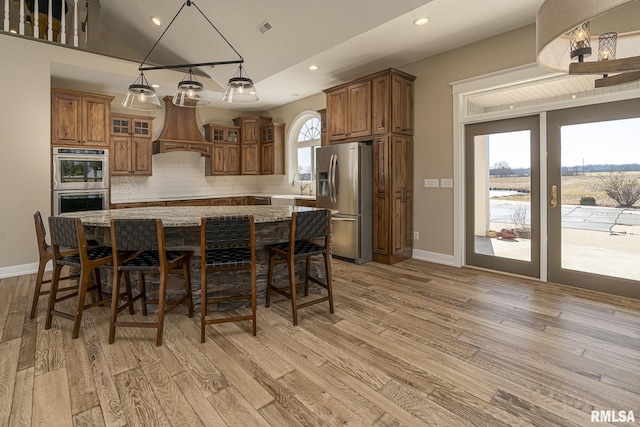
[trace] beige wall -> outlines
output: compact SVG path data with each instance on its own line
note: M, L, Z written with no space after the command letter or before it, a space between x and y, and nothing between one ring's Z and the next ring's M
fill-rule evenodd
M453 190L449 188L424 188L423 183L424 178L453 178L453 101L450 83L464 79L535 62L535 24L519 29L398 68L417 77L414 89L414 220L413 230L420 231L420 241L414 241L414 249L446 255L453 255L453 237L454 221Z
M6 102L0 104L0 126L2 130L0 164L0 274L9 275L13 268L37 262L37 255L32 215L38 209L46 216L50 211L50 64L54 62L136 76L137 64L2 34L0 38L0 50L5 58L15 58L4 62L0 90L4 99L16 100L10 105ZM399 68L417 77L414 96L415 122L414 185L415 189L414 230L420 231L420 240L415 243L415 249L448 255L453 255L453 193L451 189L425 189L422 185L423 178L453 178L453 133L452 102L450 82L528 63L535 62L535 29L533 25ZM321 93L271 110L266 113L289 124L300 111L325 108L325 95ZM205 109L198 113L199 124L215 119L231 120L238 112L215 109ZM172 76L160 80L177 81L181 76ZM154 122L156 132L162 127ZM161 112L158 122L163 119ZM27 86L17 84L27 82Z

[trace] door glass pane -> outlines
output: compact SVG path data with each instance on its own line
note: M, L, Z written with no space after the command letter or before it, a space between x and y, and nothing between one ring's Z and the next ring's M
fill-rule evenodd
M560 194L562 214L561 241L561 268L636 280L640 277L640 169L640 118L561 126L561 185Z
M474 137L474 159L475 187L474 207L475 253L525 261L531 261L531 131L520 131L481 135Z

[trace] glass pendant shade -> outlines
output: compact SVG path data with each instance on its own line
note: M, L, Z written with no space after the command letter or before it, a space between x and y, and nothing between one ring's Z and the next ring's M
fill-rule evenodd
M133 84L129 86L128 90L121 104L123 107L137 110L148 111L156 110L161 108L160 102L154 89L150 86L143 73L141 72L139 76Z
M178 85L176 93L172 101L174 105L182 107L197 107L209 105L209 101L206 92L202 83L198 82L190 67L183 80Z
M252 80L246 76L243 72L241 64L236 75L229 80L229 81L223 96L223 100L230 103L244 103L257 102L259 99Z

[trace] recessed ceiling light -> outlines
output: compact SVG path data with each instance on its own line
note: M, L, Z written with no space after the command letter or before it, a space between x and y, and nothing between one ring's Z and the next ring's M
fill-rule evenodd
M296 97L300 96L299 95L298 93L292 93L291 96Z
M574 94L570 97L573 99L576 99L577 97L578 96Z
M10 32L10 33L17 34L17 31L15 29L11 29Z
M310 65L309 67L309 71L310 70L314 71L319 69L320 68L316 65Z
M152 84L151 87L156 88L160 88L160 85L158 84Z
M429 22L429 18L425 17L420 17L422 18L418 18L413 21L413 24L417 26L421 26L426 24Z
M159 18L157 17L153 17L153 16L150 18L153 24L157 26L160 26L161 24L161 22Z

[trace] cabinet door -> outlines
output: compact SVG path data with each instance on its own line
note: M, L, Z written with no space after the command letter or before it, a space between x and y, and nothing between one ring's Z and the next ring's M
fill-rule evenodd
M109 157L111 174L114 175L129 175L131 170L131 140L129 136L113 136L112 138L111 145L112 149Z
M275 126L272 125L265 127L264 126L261 130L261 143L269 143L274 141L274 127Z
M374 134L386 133L390 132L389 128L390 102L390 93L389 95L390 80L390 76L382 76L373 80L372 85L372 129Z
M132 132L132 121L130 117L124 116L120 116L112 115L111 120L111 136L130 136Z
M392 80L392 132L405 134L409 135L413 134L412 112L413 104L413 82L399 76L393 75Z
M346 136L350 138L363 137L371 135L371 80L359 83L348 86L348 101L349 105L348 110L348 132Z
M327 94L327 121L328 129L327 129L329 141L337 140L345 138L347 133L347 119L348 115L347 92L347 88L345 87Z
M82 124L83 144L94 146L102 146L107 147L109 144L109 135L108 126L110 117L110 106L107 100L99 98L84 97L82 111Z
M210 160L211 164L211 171L210 175L221 175L225 174L225 149L224 144L218 143L214 143L212 155Z
M261 145L261 167L260 174L274 174L274 143L266 143Z
M392 204L391 208L392 232L392 254L399 254L411 249L412 243L411 235L412 219L412 195L409 180L413 174L409 169L409 165L412 165L412 140L408 137L394 137L391 138L392 143L391 148L392 190Z
M52 145L77 145L81 143L82 137L81 118L82 120L82 101L81 97L72 94L52 92L52 101L51 112L52 116L51 133L51 137Z
M373 192L373 250L375 254L386 255L390 255L390 200L389 183L390 179L389 174L389 157L390 145L388 136L378 137L373 141L373 183L374 187Z
M238 175L241 173L240 162L241 155L240 150L240 144L231 144L227 143L224 147L224 173L230 175Z
M259 174L259 144L241 144L241 175L252 174Z
M152 175L152 143L150 138L146 137L134 137L131 138L131 173L138 175Z
M248 119L243 119L241 127L241 138L243 143L259 143L258 137L259 139L258 130L258 118L250 118Z

